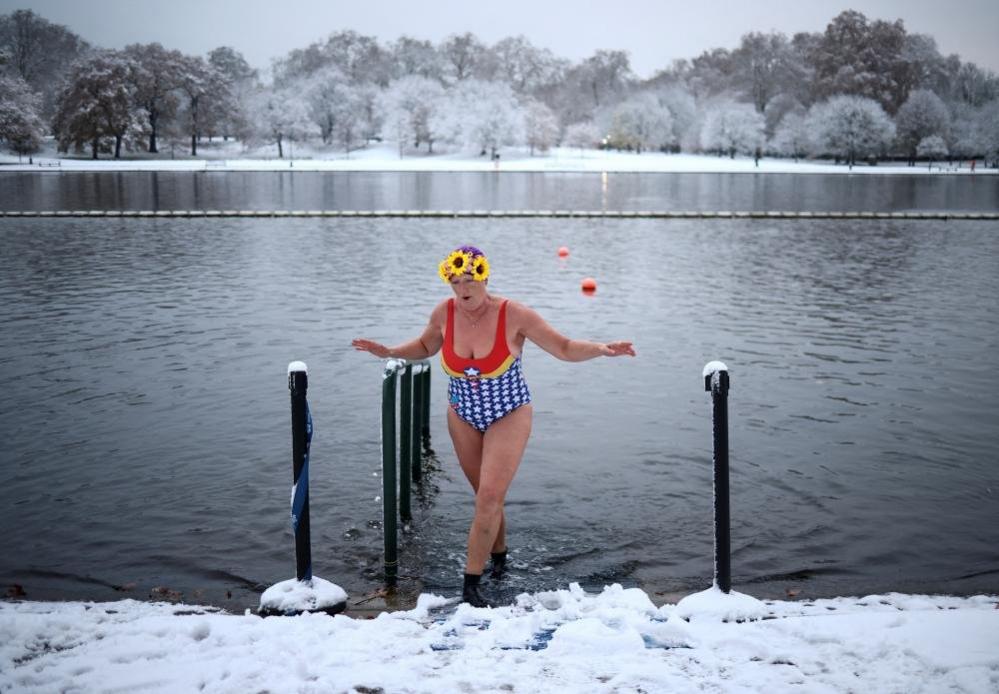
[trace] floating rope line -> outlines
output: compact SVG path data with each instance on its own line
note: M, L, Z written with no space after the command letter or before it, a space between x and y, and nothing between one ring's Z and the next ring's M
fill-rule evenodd
M999 220L999 211L975 212L920 211L914 212L824 211L671 211L573 210L307 210L62 210L53 211L9 210L0 212L0 217L11 218L205 218L402 218L556 218L639 219L789 219L800 220L823 219L866 220L971 220Z

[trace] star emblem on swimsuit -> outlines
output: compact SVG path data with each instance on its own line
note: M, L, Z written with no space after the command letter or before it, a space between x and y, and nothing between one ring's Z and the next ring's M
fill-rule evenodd
M473 378L477 377L481 375L481 371L475 367L469 366L463 372L465 376L469 378Z

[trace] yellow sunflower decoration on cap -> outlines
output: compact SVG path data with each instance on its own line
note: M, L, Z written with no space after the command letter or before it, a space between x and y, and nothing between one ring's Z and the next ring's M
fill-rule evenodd
M463 246L451 252L438 266L438 273L443 282L449 283L455 277L468 273L477 281L484 281L488 278L490 271L489 263L482 251L472 246Z

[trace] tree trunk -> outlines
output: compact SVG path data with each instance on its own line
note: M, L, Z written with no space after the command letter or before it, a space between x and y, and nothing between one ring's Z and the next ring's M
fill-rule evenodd
M120 135L115 135L115 146L114 159L120 159L121 146L123 137Z
M279 155L279 158L283 158L282 136L279 134L277 138L277 143Z
M158 153L157 140L157 132L158 114L154 111L150 113L149 120L151 128L148 151L150 153Z
M198 121L198 111L199 97L195 97L191 99L191 156L197 156L197 143L199 134Z
M92 141L92 159L97 161L98 157L98 149L99 145L98 138L94 137Z

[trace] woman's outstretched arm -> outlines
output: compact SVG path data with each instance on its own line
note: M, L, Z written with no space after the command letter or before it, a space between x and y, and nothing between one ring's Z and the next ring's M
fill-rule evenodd
M602 356L612 357L625 355L635 356L635 351L630 341L618 341L606 343L571 339L561 334L545 321L536 311L518 303L515 308L520 329L524 336L555 357L565 361L579 362Z
M395 358L411 360L425 359L437 353L443 344L443 329L444 305L443 301L433 311L427 326L419 337L404 343L390 347L372 340L361 338L354 339L351 344L356 350L369 352L378 358Z

